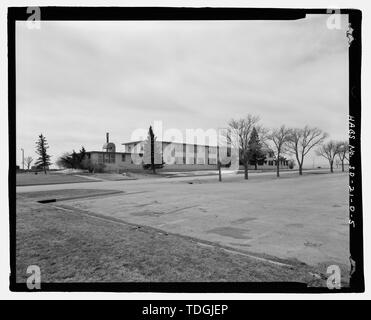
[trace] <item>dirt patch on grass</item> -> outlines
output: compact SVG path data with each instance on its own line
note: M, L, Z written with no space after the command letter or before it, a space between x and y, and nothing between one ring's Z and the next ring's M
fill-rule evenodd
M304 225L300 223L292 223L290 224L286 224L287 227L298 228L304 228Z
M232 221L233 224L239 224L251 221L253 221L259 219L255 217L245 217L247 218L243 218L235 220Z
M154 211L138 211L140 212L136 212L130 213L130 215L135 216L159 216L164 214L164 212Z
M250 244L238 243L230 243L230 245L235 246L236 245L242 247L251 247L251 245Z
M313 242L307 241L303 244L307 247L310 247L317 248L322 246L324 244L317 242Z
M243 229L231 227L218 227L220 228L216 228L206 231L209 233L214 233L219 235L228 237L236 239L250 239L252 238L246 234L250 231L247 229Z

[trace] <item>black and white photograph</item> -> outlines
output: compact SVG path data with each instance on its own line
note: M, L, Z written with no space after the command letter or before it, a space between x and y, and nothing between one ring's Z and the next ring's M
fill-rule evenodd
M362 216L360 150L360 23L361 11L350 9L287 10L271 9L229 9L111 8L86 10L75 8L21 7L11 9L9 56L10 146L9 180L14 194L10 199L11 249L11 288L16 291L59 290L181 292L358 292L363 290Z

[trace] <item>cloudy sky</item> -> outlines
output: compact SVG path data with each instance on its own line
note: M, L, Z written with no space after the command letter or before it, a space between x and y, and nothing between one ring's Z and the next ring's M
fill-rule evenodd
M121 143L129 141L134 130L141 128L146 128L156 120L163 122L163 129L177 128L185 133L185 129L205 129L224 127L229 119L243 117L249 113L260 116L262 124L268 127L288 126L301 127L307 124L324 129L334 139L345 139L347 135L348 93L348 44L345 35L347 24L344 16L340 29L328 29L326 22L329 16L309 16L305 19L292 21L150 21L130 22L126 21L102 22L41 22L41 29L28 29L24 22L18 22L16 32L16 69L17 161L21 163L20 147L25 149L25 156L30 155L35 158L34 149L38 134L43 133L48 140L53 162L61 153L84 146L88 150L100 150L105 140L105 132L110 132L111 141L116 143L117 151L122 151ZM312 165L312 157L305 164Z

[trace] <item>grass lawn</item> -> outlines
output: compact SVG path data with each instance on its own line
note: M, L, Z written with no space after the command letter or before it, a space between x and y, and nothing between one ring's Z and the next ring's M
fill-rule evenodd
M244 282L267 281L302 281L314 286L325 286L325 281L313 278L310 272L315 272L312 267L302 264L292 267L281 266L228 252L216 247L206 247L188 239L147 228L136 228L131 225L113 222L58 209L48 205L38 204L36 200L46 196L39 193L35 195L17 195L17 233L16 256L16 273L17 282L26 282L26 270L29 265L39 265L42 282L123 282L190 281L240 281Z
M35 174L33 173L20 173L16 175L16 185L19 186L37 185L52 184L70 183L85 182L91 182L95 180L93 180L79 176L79 177L72 175L59 174L51 173L46 174L42 173Z

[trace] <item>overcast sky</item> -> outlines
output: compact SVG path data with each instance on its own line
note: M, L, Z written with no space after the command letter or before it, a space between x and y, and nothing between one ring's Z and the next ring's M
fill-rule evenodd
M133 131L139 128L146 128L156 120L162 121L164 129L177 128L181 130L201 128L205 129L225 127L229 119L244 117L249 113L261 116L261 123L268 127L288 126L301 127L306 125L317 126L329 133L332 139L347 139L348 91L348 43L344 33L347 28L346 19L342 20L341 29L328 29L326 22L328 16L323 15L292 21L214 21L64 22L41 22L41 29L27 29L25 22L18 22L16 32L16 70L17 162L21 163L20 147L25 149L25 156L30 155L35 158L34 147L39 134L43 133L48 140L53 162L63 152L77 150L83 145L88 150L101 150L105 139L105 132L110 132L110 140L116 144L117 151L122 151L121 143L129 141ZM312 158L308 158L306 165L312 165Z

